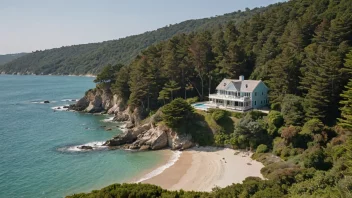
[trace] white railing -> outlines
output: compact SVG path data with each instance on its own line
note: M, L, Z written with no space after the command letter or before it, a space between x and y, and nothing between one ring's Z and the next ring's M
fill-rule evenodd
M228 99L232 99L247 100L251 98L247 96L236 96L232 95L220 94L209 94L209 98L213 98Z

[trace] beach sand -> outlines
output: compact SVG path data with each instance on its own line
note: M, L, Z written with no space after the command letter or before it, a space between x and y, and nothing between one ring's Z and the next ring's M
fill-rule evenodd
M234 183L240 183L247 177L254 176L263 178L260 172L260 169L265 166L259 162L252 160L249 152L241 152L236 155L234 154L240 151L224 148L220 149L213 147L202 147L198 148L193 148L189 150L183 151L178 160L171 166L163 171L162 173L144 181L142 183L154 184L170 190L179 190L210 191L215 187L225 187Z

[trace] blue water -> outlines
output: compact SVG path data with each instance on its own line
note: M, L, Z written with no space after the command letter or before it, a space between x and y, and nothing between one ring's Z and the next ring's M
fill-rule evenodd
M192 106L199 109L204 109L204 110L208 109L208 105L207 107L206 105L202 103L197 103L199 104L193 104Z
M160 162L160 154L156 152L133 152L118 150L99 149L86 152L70 150L78 145L99 141L104 141L121 132L117 128L115 123L106 123L101 121L107 116L96 116L74 112L54 111L50 108L71 103L60 100L80 98L86 90L95 86L92 78L80 77L46 76L16 76L0 75L0 135L1 139L0 148L0 197L63 197L70 194L98 189L113 183L126 181L155 166ZM113 131L105 131L102 125L113 128ZM50 104L34 103L49 99Z

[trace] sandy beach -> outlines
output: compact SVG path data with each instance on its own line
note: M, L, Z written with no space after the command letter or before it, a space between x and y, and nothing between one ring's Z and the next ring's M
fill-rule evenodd
M215 186L224 187L230 185L233 183L240 183L247 177L251 176L262 177L260 170L264 166L259 162L255 161L250 158L251 153L245 152L241 152L231 149L220 149L213 147L201 147L199 148L194 148L190 150L183 151L177 161L171 166L163 171L162 173L144 181L141 183L146 183L158 185L165 189L174 190L178 190L211 191Z

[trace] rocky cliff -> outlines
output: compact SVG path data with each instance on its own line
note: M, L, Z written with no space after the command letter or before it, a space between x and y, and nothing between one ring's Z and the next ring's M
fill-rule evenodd
M105 88L97 88L86 91L85 96L80 99L76 104L70 105L70 109L72 110L85 112L90 113L106 112L108 110L114 105L113 102L113 95L109 88L107 87Z
M192 141L192 136L188 134L179 134L167 127L161 124L155 127L152 123L148 123L133 128L126 131L105 142L104 146L117 147L123 147L127 149L144 150L156 150L168 147L174 150L183 150L191 147L194 145Z
M69 106L70 110L89 113L100 113L115 114L114 121L128 121L130 126L138 125L143 118L144 112L142 108L130 109L125 101L124 101L117 95L112 93L109 86L103 87L97 87L93 89L86 91L85 95L75 104Z
M148 124L141 124L141 121L144 117L144 112L142 108L130 109L128 105L120 98L116 95L113 95L109 88L97 88L86 91L85 96L80 99L76 104L70 106L71 110L90 113L97 113L102 112L114 115L114 121L126 122L127 131L105 142L104 145L112 147L121 147L140 150L155 150L167 147L176 150L182 150L193 146L192 137L193 136L184 134L180 135L171 129L165 126L160 124L156 126L157 121L156 114L146 122Z

